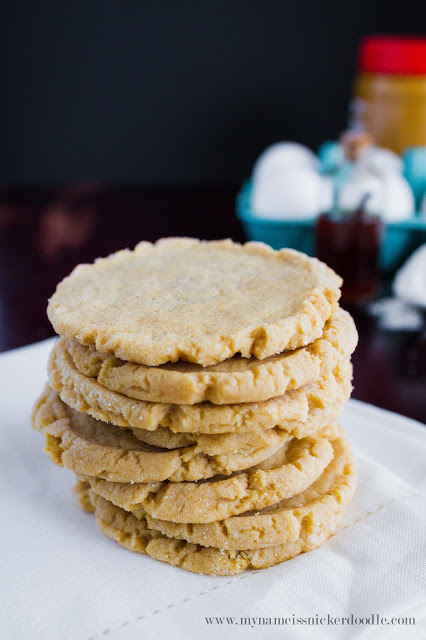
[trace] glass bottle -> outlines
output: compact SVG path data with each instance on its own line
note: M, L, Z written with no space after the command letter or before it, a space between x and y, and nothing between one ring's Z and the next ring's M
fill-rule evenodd
M372 299L377 292L379 281L379 274L378 263L382 232L382 224L380 218L367 212L365 207L369 194L365 194L357 210L353 212L342 212L336 208L331 212L320 215L316 225L316 256L331 267L343 278L342 295L342 302L351 303L361 303Z

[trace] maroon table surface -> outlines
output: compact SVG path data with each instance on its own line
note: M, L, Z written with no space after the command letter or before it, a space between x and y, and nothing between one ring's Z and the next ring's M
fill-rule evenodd
M151 187L103 187L96 185L80 185L61 189L0 189L0 351L16 348L54 335L45 313L47 301L58 283L78 262L87 262L125 247L132 247L140 240L155 240L160 237L177 235L213 239L229 237L242 242L245 236L234 214L237 188ZM353 397L402 414L426 423L426 333L392 332L381 330L374 319L361 309L351 309L356 321L360 338L354 357L354 388Z

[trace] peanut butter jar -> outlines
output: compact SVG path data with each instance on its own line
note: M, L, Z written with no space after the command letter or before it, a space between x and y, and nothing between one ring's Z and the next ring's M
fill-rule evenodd
M355 81L352 125L371 134L376 144L399 153L412 146L426 146L426 38L393 36L368 36L361 41L358 58L358 71Z

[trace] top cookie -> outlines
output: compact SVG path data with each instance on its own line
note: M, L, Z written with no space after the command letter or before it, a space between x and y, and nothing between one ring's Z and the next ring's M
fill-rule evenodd
M236 244L229 240L207 242L184 238L167 238L154 243L140 242L133 251L123 250L89 265L80 265L60 283L48 306L48 316L57 332L84 345L94 345L98 351L113 354L119 358L150 366L185 360L206 366L220 362L238 353L245 357L255 356L260 359L308 344L319 337L339 298L340 277L324 264L297 251L286 249L276 251L261 243Z

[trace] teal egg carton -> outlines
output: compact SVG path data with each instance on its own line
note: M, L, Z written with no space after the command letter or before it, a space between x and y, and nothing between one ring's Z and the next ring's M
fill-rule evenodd
M253 212L250 205L252 186L252 180L247 180L242 186L237 198L236 205L237 216L243 227L247 239L253 241L261 241L277 249L285 247L299 250L311 256L315 255L315 230L316 218L300 220L276 220L259 218ZM403 222L388 223L383 225L383 236L380 251L380 267L382 271L393 271L409 256L411 252L426 242L426 217L416 216L411 219Z

